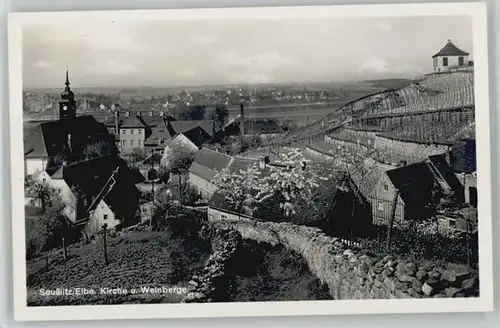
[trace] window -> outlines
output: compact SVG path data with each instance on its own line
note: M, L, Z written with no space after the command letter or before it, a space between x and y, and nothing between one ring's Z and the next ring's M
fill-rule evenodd
M122 134L126 134L127 129L126 131L126 129L123 129L121 130Z
M134 135L134 131L136 130L132 129L130 130L132 135L133 133Z
M130 146L133 147L134 145L134 140L130 140Z
M378 201L378 210L380 211L384 211L384 205L383 201Z
M448 66L448 58L447 57L443 57L442 61L442 65L444 66Z
M138 129L138 134L142 134L142 129Z
M456 227L456 221L451 219L447 222L449 223L449 227Z
M104 214L103 216L103 220L106 221L108 217L108 214Z
M458 60L458 64L459 66L463 66L464 64L464 57L459 57Z
M384 184L383 189L384 187L384 191L388 191L389 189L388 185L386 184Z
M126 147L126 141L124 140L122 140L122 147Z
M209 214L208 217L209 221L213 221L214 218L212 214Z
M138 141L139 147L142 147L143 145L143 141L141 140Z
M224 220L228 218L227 215L221 214L220 216L221 220Z

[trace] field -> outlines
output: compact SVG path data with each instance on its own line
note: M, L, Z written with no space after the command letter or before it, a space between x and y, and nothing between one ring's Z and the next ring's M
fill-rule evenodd
M60 251L51 255L50 269L46 272L44 257L27 262L27 272L28 306L46 305L111 304L136 303L167 303L180 302L185 295L178 293L157 294L141 293L134 295L109 295L101 294L81 296L40 296L39 289L54 290L58 288L91 288L99 291L101 287L113 288L158 287L187 287L187 283L194 272L201 270L208 256L209 247L201 247L202 245L190 242L185 239L173 238L167 232L133 232L127 235L109 239L108 249L109 267L104 265L103 245L100 240L95 243L68 249L69 260L64 262Z
M388 131L382 135L397 139L429 143L451 141L461 138L475 138L474 117L474 112L442 112L436 117L432 115L410 116L402 118L398 123L388 127Z

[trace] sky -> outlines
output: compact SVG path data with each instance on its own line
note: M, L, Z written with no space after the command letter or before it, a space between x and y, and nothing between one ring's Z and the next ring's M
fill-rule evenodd
M84 87L150 86L167 87L256 83L337 82L384 78L413 77L432 71L432 56L442 48L449 39L462 50L472 53L472 18L464 16L423 16L418 17L299 19L289 19L209 21L158 21L136 22L126 21L94 22L90 21L65 24L24 25L23 34L23 83L25 87L55 87L63 85L65 70L69 70L72 85Z

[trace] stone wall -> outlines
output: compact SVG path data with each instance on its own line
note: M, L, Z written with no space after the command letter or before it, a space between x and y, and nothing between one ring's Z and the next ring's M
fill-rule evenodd
M327 284L331 295L335 299L371 299L441 297L464 297L477 296L479 292L479 284L478 277L470 272L458 272L432 263L418 264L389 257L377 258L366 255L363 251L350 249L338 239L328 236L318 229L304 226L299 226L288 223L278 223L259 221L241 218L241 219L228 218L223 220L218 215L212 215L209 220L217 227L233 229L239 232L243 238L250 239L275 245L279 243L302 256L308 264L310 271L323 283Z
M326 144L330 146L334 149L338 147L343 147L348 148L354 150L361 150L367 153L368 149L368 148L360 142L358 143L354 141L342 140L340 136L336 138L331 136L325 135L324 140Z
M228 269L231 265L231 261L234 257L237 251L241 246L242 241L241 234L235 230L227 229L212 228L205 226L201 234L208 234L212 245L212 253L207 261L201 274L193 276L189 283L189 287L187 295L182 301L183 303L200 302L216 302L229 301L228 296L229 281L228 274Z
M439 144L428 144L404 141L389 138L377 135L375 142L375 148L382 152L387 151L391 153L396 153L407 158L409 162L414 162L423 160L429 156L434 155L442 154L448 152L451 146Z

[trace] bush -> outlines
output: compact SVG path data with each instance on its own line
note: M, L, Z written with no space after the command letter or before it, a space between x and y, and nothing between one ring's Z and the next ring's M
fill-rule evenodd
M415 262L426 260L439 262L467 264L469 255L472 266L478 263L478 245L477 234L473 235L468 235L465 233L458 233L450 234L444 233L437 233L435 229L435 222L415 223L412 222L394 227L392 234L390 248L387 247L386 236L387 230L385 226L378 227L378 238L374 238L362 240L363 248L368 250L370 254L380 257L390 254Z
M182 204L190 206L194 205L201 199L201 195L200 194L195 188L190 185L187 185L182 193L181 202Z

